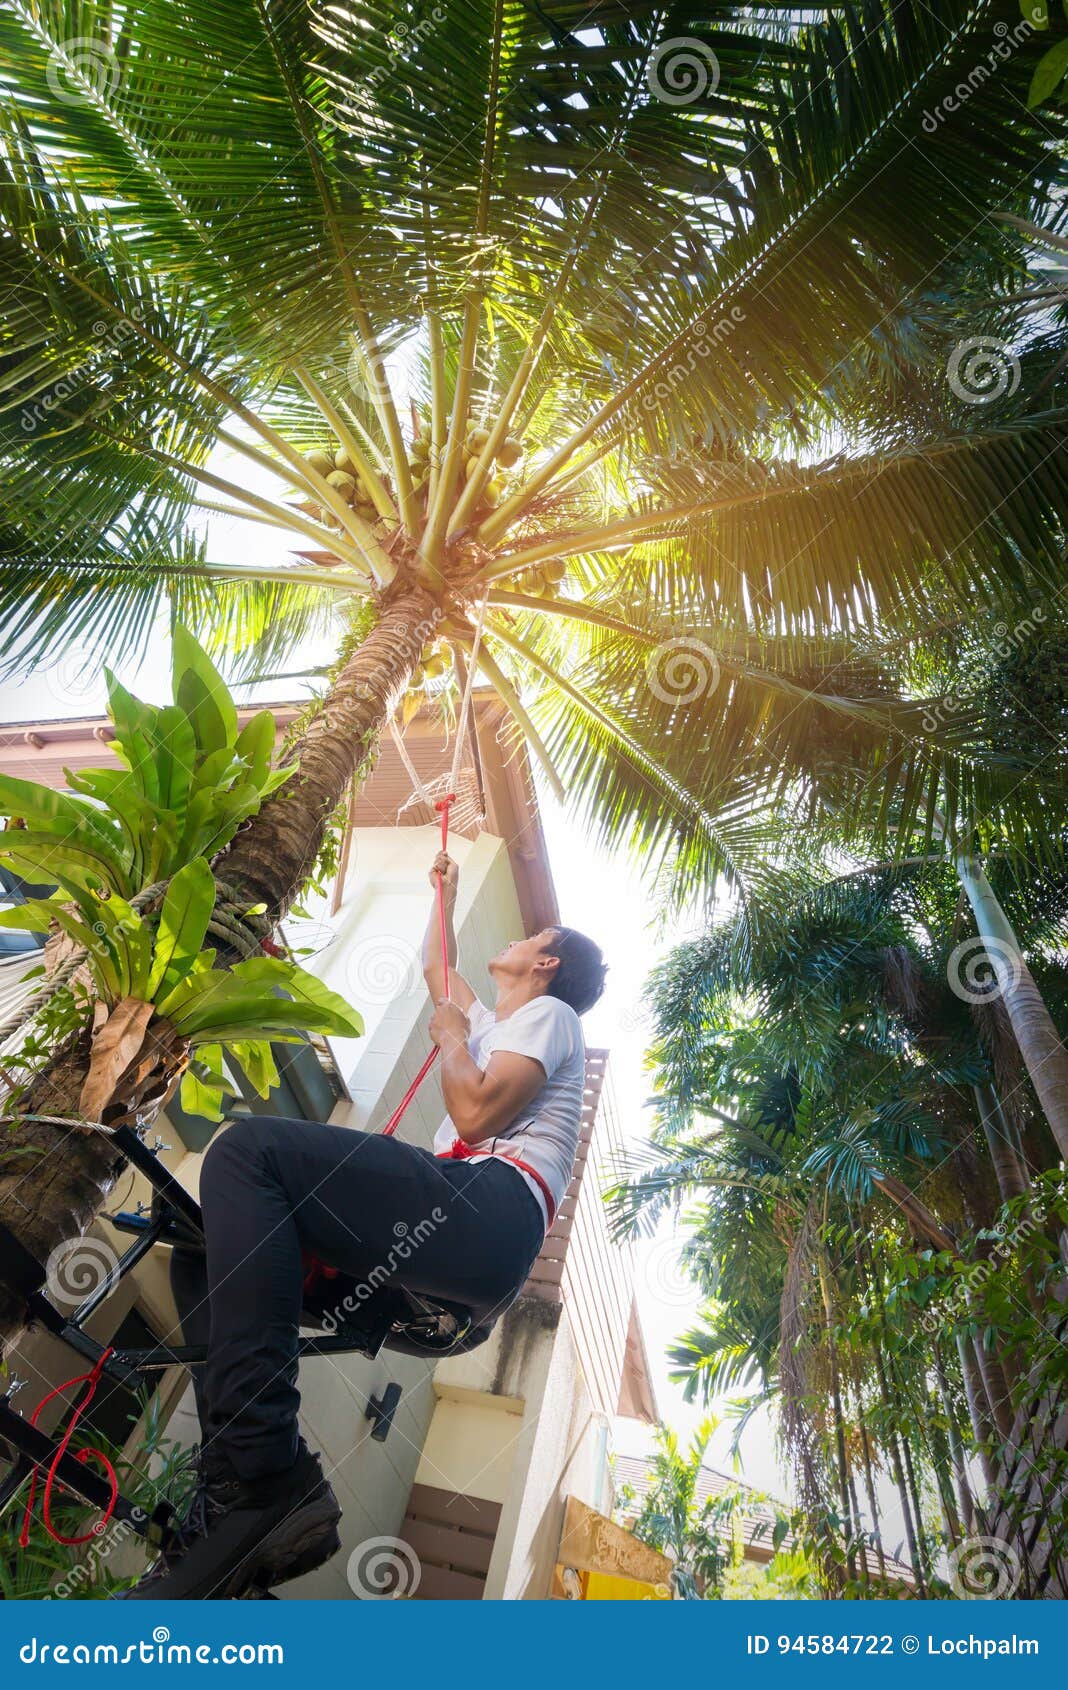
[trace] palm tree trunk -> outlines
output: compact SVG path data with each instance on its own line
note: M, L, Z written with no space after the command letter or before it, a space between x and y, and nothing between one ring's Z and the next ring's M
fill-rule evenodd
M29 1118L4 1127L0 1147L0 1221L44 1263L57 1246L79 1236L92 1221L122 1163L106 1136L87 1131L77 1132ZM29 1117L40 1114L69 1119L80 1119L79 1095L89 1064L89 1038L85 1033L61 1050L46 1070L35 1078L20 1102L20 1114ZM6 1285L0 1284L0 1338L24 1324L24 1305Z
M963 851L956 858L956 870L974 916L979 934L996 965L1004 1006L1030 1077L1062 1155L1068 1158L1068 1054L1023 956L1019 942L979 862Z
M1013 1415L1010 1387L998 1353L977 1340L974 1344L974 1352L977 1360L991 1419L1000 1440L1005 1441L1011 1434ZM978 1328L983 1325L981 1312L978 1308L974 1295L969 1293L967 1299L968 1311Z
M932 1467L936 1482L947 1538L951 1546L956 1546L962 1539L965 1531L953 1492L953 1469L946 1429L939 1424L937 1413L932 1413L928 1423L928 1436ZM929 1397L928 1401L932 1410L936 1407Z
M920 1568L925 1589L929 1587L930 1564L927 1541L924 1535L922 1516L922 1503L910 1441L907 1435L903 1434L901 1440L903 1460L911 1498L916 1529L916 1538L921 1558Z
M357 775L366 768L395 697L406 682L422 650L440 622L442 614L427 591L410 584L385 601L377 625L346 663L319 711L312 718L286 760L299 766L297 775L279 790L237 836L216 865L221 878L276 917L283 915L314 864L329 819Z
M996 1439L996 1432L990 1418L985 1389L972 1342L963 1334L958 1333L957 1338L962 1374L973 1434L973 1440L983 1471L987 1486L992 1488L995 1483L995 1472L990 1450Z
M881 1577L885 1579L887 1571L880 1516L871 1455L871 1439L867 1427L859 1381L855 1379L854 1388L856 1417L860 1436L866 1495L872 1520L872 1537Z
M1017 1154L1015 1146L1006 1134L1004 1120L994 1088L988 1083L976 1083L972 1088L1002 1202L1027 1195L1031 1185L1025 1169Z
M833 1305L823 1253L819 1251L818 1268L824 1313L825 1335L829 1360L839 1499L841 1510L847 1564L850 1580L857 1581L857 1569L854 1545L856 1533L852 1511L837 1348L833 1331Z
M932 1347L934 1369L946 1425L949 1448L961 1517L965 1532L975 1531L975 1503L972 1494L951 1391L940 1347L936 1341Z
M916 1524L914 1521L897 1432L893 1428L893 1415L892 1402L881 1345L877 1344L875 1349L876 1365L884 1411L890 1429L885 1439L897 1490L910 1554L910 1561L917 1583L917 1591L920 1596L926 1596L926 1584Z

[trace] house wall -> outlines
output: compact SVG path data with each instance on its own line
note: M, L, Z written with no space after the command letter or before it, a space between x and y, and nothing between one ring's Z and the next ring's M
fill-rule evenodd
M507 1311L488 1342L477 1351L439 1363L434 1382L438 1403L417 1481L502 1505L485 1587L485 1599L545 1599L550 1593L566 1498L570 1493L601 1507L608 1491L608 1420L595 1409L585 1384L568 1316L561 1306L537 1296L523 1296Z

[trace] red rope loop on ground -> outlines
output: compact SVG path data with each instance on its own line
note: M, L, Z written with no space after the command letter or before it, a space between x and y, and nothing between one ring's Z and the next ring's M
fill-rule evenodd
M111 1492L109 1501L99 1521L87 1532L79 1536L69 1537L62 1534L54 1527L51 1517L52 1492L60 1462L67 1451L78 1421L93 1399L105 1365L113 1351L109 1346L102 1354L90 1372L72 1378L57 1386L43 1397L31 1417L30 1424L36 1427L39 1415L52 1399L76 1385L84 1384L87 1388L72 1414L66 1431L48 1468L43 1491L42 1514L45 1529L54 1541L66 1546L77 1546L101 1535L113 1515L119 1492L117 1476L108 1456L96 1448L88 1447L76 1453L75 1459L82 1463L95 1459L102 1465L107 1476ZM21 1549L29 1547L29 1534L38 1481L39 1468L34 1466L30 1489L24 1513L19 1542Z

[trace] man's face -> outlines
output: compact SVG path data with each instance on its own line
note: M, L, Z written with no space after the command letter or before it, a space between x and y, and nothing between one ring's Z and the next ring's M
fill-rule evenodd
M513 941L490 962L490 972L507 974L511 978L526 977L538 969L547 956L554 955L553 946L557 937L556 928L548 927L529 938Z

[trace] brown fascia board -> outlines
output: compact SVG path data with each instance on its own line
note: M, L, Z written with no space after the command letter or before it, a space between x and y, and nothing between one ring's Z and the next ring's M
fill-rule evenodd
M657 1424L659 1418L652 1373L636 1297L632 1297L616 1413L623 1417L632 1418L650 1424Z

